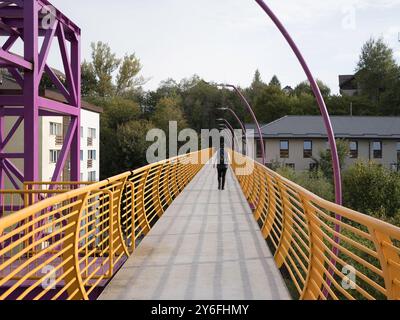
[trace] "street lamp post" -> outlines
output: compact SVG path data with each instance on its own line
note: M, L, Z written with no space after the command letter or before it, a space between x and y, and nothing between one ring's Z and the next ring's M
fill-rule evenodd
M231 132L232 138L232 148L234 151L235 147L235 136L234 129L230 123L225 119L221 118L216 120L219 122L223 122L224 123L226 128Z
M279 19L275 14L263 0L255 0L256 2L270 18L286 40L302 67L310 83L313 92L316 98L326 129L331 150L332 162L334 176L335 194L336 204L343 205L342 185L340 163L334 132L328 111L319 87L301 52L287 30ZM339 256L339 250L335 245L332 250L332 251L335 256ZM340 223L336 223L335 230L338 234L341 230ZM334 239L335 243L340 243L340 238L335 234ZM329 268L329 274L331 275L335 274L333 268ZM339 221L343 220L341 216L337 214L335 218ZM323 293L326 298L328 295L328 290L325 288ZM336 266L336 260L332 258L331 262ZM331 282L328 278L328 286L331 287Z
M238 88L234 85L230 84L219 84L218 87L223 87L232 88L237 94L243 102L252 117L254 121L259 135L262 154L262 164L264 165L266 164L265 155L265 147L262 133L260 125L257 119L253 109L248 101Z
M242 130L242 136L243 138L241 140L242 144L244 141L246 144L246 148L245 146L243 154L247 154L247 138L245 126L236 113L232 108L228 107L222 107L224 108L220 108L217 110L224 111L229 111L235 118L240 125Z

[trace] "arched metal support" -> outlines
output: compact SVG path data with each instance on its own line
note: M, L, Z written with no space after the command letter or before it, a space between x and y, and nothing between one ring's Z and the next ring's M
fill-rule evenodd
M288 43L298 59L309 81L314 94L316 98L323 118L327 133L331 150L333 167L335 188L335 193L336 203L340 205L342 204L342 187L340 167L339 158L334 134L328 110L318 85L309 68L303 56L292 38L286 29L271 9L267 6L263 0L255 0L271 19L282 34Z

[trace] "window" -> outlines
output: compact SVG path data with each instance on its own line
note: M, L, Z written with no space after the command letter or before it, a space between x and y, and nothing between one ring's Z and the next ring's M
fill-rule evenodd
M307 140L305 141L304 142L303 157L306 158L312 158L313 149L313 145L312 141L308 140Z
M62 136L62 124L53 122L50 122L50 135L55 136Z
M88 160L96 160L96 150L88 150Z
M350 158L355 159L359 158L358 157L358 142L356 141L350 141Z
M257 158L262 158L262 151L261 140L259 139L257 139Z
M84 159L84 151L82 150L80 150L80 160L83 161Z
M96 139L96 129L92 128L88 128L88 138Z
M280 141L280 158L289 158L289 141L285 140L281 140L283 141Z
M83 173L80 173L80 181L83 181Z
M50 150L50 163L57 163L61 151L59 150Z
M92 171L88 172L88 180L89 182L93 182L96 181L96 173L95 171Z
M80 130L80 137L83 138L84 136L84 129L81 125Z
M382 142L378 142L377 141L373 142L373 157L376 159L381 159L382 157Z
M398 142L397 145L397 161L400 165L400 142Z

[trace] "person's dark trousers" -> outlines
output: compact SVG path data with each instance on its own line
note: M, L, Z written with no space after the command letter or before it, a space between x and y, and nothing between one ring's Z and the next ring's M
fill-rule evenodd
M225 186L226 177L227 169L228 169L226 165L217 165L218 175L218 189L221 190L221 189L224 190Z

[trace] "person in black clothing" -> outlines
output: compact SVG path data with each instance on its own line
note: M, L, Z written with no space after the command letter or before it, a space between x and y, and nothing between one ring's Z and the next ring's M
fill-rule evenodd
M214 168L217 167L218 177L218 190L224 190L225 187L226 175L228 168L228 156L226 152L222 147L218 152L216 156L216 161L214 164Z

